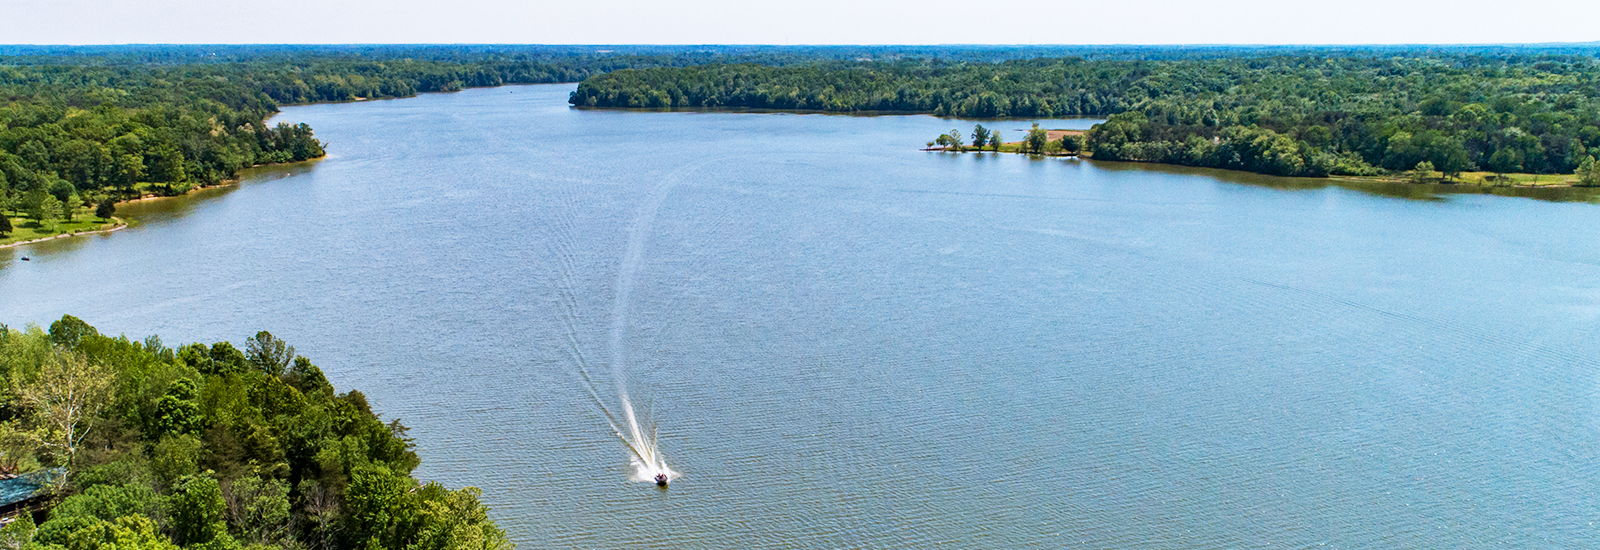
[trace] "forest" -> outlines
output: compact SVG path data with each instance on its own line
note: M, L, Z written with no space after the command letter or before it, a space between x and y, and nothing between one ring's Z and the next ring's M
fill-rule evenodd
M1287 176L1366 175L1412 171L1429 166L1447 178L1471 169L1500 173L1573 174L1600 146L1600 49L1571 47L1553 51L1531 49L1242 51L1237 55L1202 55L1210 50L1179 51L1167 56L1032 58L983 63L924 58L887 61L829 61L779 67L751 64L725 64L621 70L589 78L571 95L570 103L582 107L685 109L741 108L835 112L919 113L966 118L1109 117L1088 134L1086 147L1096 159L1140 161L1223 168Z
M88 207L149 194L172 195L232 178L243 168L261 164L301 161L324 156L324 148L307 125L266 124L278 103L263 91L214 75L143 66L0 65L0 93L7 101L0 109L0 237L22 223L4 217L26 215L34 229L53 229L54 219L71 220Z
M34 514L23 514L0 530L0 541L14 549L43 550L312 549L509 550L513 546L489 517L476 488L450 489L435 483L421 483L410 475L419 461L399 420L381 421L359 391L336 392L315 364L264 330L246 340L242 350L228 342L168 347L155 335L139 341L104 335L75 317L65 316L47 328L0 329L0 473L57 472L45 488L50 504Z
M0 240L19 227L39 235L107 223L117 201L148 194L171 195L233 179L243 167L320 158L325 150L309 126L266 123L281 105L380 99L495 85L582 81L569 100L578 107L681 109L743 108L837 112L919 113L966 118L1108 117L1081 144L1096 159L1158 162L1296 176L1436 173L1448 181L1463 172L1570 174L1588 168L1590 183L1600 178L1600 168L1588 160L1600 146L1599 48L1591 45L1407 47L1043 46L508 46L494 45L408 46L0 46Z
M724 107L837 112L924 113L961 118L1109 117L1084 140L1094 158L1229 168L1281 175L1368 175L1431 168L1445 177L1474 169L1501 173L1571 174L1600 146L1600 108L1596 104L1599 47L1588 46L1332 47L1108 46L805 46L369 46L3 46L0 54L0 237L11 230L6 215L31 217L34 230L48 232L55 220L71 220L95 206L144 194L170 195L234 178L243 167L321 157L324 149L308 126L265 123L280 105L390 98L484 86L582 81L570 101L581 107L699 109Z
M572 82L618 68L670 66L726 58L723 52L641 49L641 55L597 54L565 48L428 47L182 46L46 47L9 46L0 51L0 238L26 223L34 235L53 233L59 221L71 221L95 206L144 195L175 195L234 178L241 169L256 165L300 161L324 156L324 147L307 125L267 124L280 105L390 98L514 83ZM792 55L763 53L737 58L777 63L795 60Z

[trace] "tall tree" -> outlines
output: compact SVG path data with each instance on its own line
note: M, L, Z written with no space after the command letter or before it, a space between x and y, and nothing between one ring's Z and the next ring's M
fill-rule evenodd
M1040 127L1036 121L1032 126L1027 135L1025 142L1025 148L1027 152L1036 154L1042 153L1048 140L1048 132Z
M256 335L246 341L245 359L263 373L273 376L282 376L286 371L295 357L295 349L282 340L275 337L267 331L259 331Z
M62 212L63 202L56 199L53 195L45 194L42 199L35 208L35 216L40 225L53 231L54 227L53 221L58 219Z
M61 203L61 214L63 219L69 222L74 221L77 208L82 202L82 198L75 194L68 197L69 198Z
M188 477L179 483L171 500L171 520L176 542L186 546L206 544L221 539L224 543L220 547L225 548L232 546L225 519L226 504L223 498L218 481L211 477L202 475Z
M115 213L116 209L114 200L110 198L105 198L100 201L96 207L95 211L95 215L102 219L110 219Z
M1576 174L1579 186L1590 187L1600 186L1600 163L1592 156L1586 156L1577 169Z
M68 350L55 350L45 358L36 377L16 388L16 392L46 434L44 444L64 455L63 464L72 464L82 442L92 429L94 419L109 400L113 379L109 370L91 362L81 353Z
M1075 154L1079 152L1082 148L1082 141L1079 135L1067 133L1063 135L1059 141L1059 145L1062 151L1066 153Z

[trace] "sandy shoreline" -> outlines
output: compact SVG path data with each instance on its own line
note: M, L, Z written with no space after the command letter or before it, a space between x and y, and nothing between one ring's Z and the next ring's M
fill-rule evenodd
M146 194L134 199L119 201L115 204L119 205L158 200L178 198L206 190L214 189L238 185L241 179L224 180L224 181L214 185L193 187L181 195L166 195Z

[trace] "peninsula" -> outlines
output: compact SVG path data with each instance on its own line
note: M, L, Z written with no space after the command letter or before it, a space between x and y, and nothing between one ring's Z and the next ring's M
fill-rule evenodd
M1404 177L1436 173L1441 181L1461 181L1474 171L1489 174L1483 181L1498 182L1557 176L1582 185L1600 185L1600 171L1592 160L1600 149L1600 45L1551 47L1351 48L1252 49L1223 47L1198 56L1193 50L1142 50L1140 54L1021 59L990 63L952 63L934 59L818 63L776 67L747 64L725 64L618 71L586 79L572 95L572 105L589 107L694 109L727 107L920 114L966 118L1108 117L1083 137L1083 149L1096 159L1162 163L1304 177Z

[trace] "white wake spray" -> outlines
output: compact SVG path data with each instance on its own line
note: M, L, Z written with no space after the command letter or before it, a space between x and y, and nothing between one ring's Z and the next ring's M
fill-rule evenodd
M617 275L609 339L610 360L622 410L621 419L608 408L599 396L597 386L583 367L585 363L580 352L580 369L592 398L601 408L614 432L624 443L635 471L631 480L654 483L656 475L665 474L669 481L681 475L669 468L659 449L656 427L653 422L641 423L627 389L627 367L630 362L626 337L630 314L631 294L657 214L666 196L688 174L710 165L752 155L734 155L711 159L679 168L656 184L637 212L629 229L629 239Z
M623 390L620 395L627 421L627 433L617 430L619 435L633 455L629 458L635 470L632 481L653 482L658 474L665 474L669 481L678 477L678 473L670 469L659 451L655 426L651 424L648 436L638 420L627 392Z
M618 273L609 342L614 378L626 422L620 426L613 414L606 412L612 428L622 440L631 453L630 460L635 470L633 481L654 482L657 475L665 474L669 481L679 476L667 466L658 446L657 434L653 421L647 431L640 423L627 388L626 367L630 362L626 340L632 291L636 277L657 212L668 191L676 182L677 177L671 177L654 189L637 214L629 230L629 240Z

